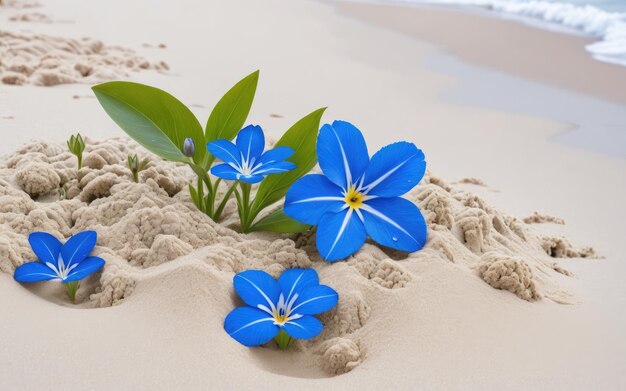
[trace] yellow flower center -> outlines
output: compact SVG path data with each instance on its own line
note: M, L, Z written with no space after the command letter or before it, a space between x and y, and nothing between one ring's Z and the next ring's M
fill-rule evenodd
M285 315L280 315L276 313L275 312L274 318L276 323L281 324L285 323L287 320L287 316Z
M358 191L353 187L350 187L346 194L345 199L346 203L350 206L349 207L353 209L357 209L361 207L363 203L364 197L364 195Z

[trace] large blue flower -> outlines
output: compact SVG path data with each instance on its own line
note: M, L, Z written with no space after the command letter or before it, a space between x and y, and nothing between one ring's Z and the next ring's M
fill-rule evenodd
M235 144L225 138L207 143L207 150L225 163L216 165L211 169L211 173L220 178L228 180L239 180L251 184L261 182L266 175L282 173L292 170L296 167L294 163L283 161L293 155L294 151L290 147L281 146L270 150L264 153L265 141L264 135L260 126L249 125L238 133Z
M287 215L306 224L317 226L317 247L322 257L329 261L335 261L353 254L364 244L367 236L382 245L404 251L413 252L421 249L426 241L427 229L423 216L415 204L400 197L418 184L425 172L426 163L422 152L413 143L399 142L388 145L377 152L370 159L365 141L360 130L348 122L336 121L321 128L317 143L317 155L323 174L312 174L304 176L294 183L287 193L284 210Z
M314 315L327 311L336 306L338 299L338 294L328 286L320 285L316 271L312 269L286 269L277 281L264 271L254 270L248 270L234 275L234 288L246 305L235 309L225 318L224 329L232 337L245 346L258 346L268 342L282 330L292 337L299 339L309 339L318 335L322 331L323 325Z
M16 281L25 283L49 280L59 280L65 283L78 281L102 268L105 263L103 259L93 256L89 256L97 241L97 234L93 231L83 231L71 237L63 244L51 234L44 232L35 232L30 234L28 239L35 254L40 261L26 263L16 268L13 276Z

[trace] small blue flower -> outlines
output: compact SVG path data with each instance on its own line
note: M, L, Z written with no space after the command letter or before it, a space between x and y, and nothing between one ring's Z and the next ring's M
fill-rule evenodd
M316 271L312 269L286 269L277 281L266 272L257 270L249 270L236 274L234 278L234 288L246 305L235 309L229 313L224 322L224 329L233 338L245 346L257 346L267 343L281 333L285 333L290 337L300 339L310 339L321 333L323 325L314 315L330 310L337 305L338 295L331 287L320 285Z
M334 261L348 257L360 248L368 236L377 243L399 250L413 252L421 249L426 241L427 229L423 216L415 204L400 197L418 184L425 172L426 164L423 153L413 143L399 142L384 147L370 158L362 133L352 124L341 120L323 126L318 137L317 152L320 167L324 175L312 174L300 178L287 192L284 210L287 215L306 224L317 226L316 244L321 256L328 261Z
M270 150L264 153L265 141L264 135L260 126L249 125L239 132L235 144L225 139L216 140L208 143L207 148L212 154L224 162L211 168L211 173L220 178L228 180L239 180L252 184L262 181L266 175L283 173L294 169L297 165L283 161L293 155L294 151L290 147L281 146Z
M83 231L71 237L63 244L51 234L44 232L35 232L30 234L28 240L39 261L30 262L17 267L14 273L14 279L19 282L26 283L50 280L59 280L65 284L75 283L104 267L105 261L99 257L89 256L96 244L97 234L93 231ZM74 296L77 284L72 284ZM68 289L68 293L73 300L72 295Z

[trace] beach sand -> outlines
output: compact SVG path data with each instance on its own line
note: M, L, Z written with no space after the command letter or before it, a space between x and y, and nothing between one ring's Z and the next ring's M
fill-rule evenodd
M566 96L579 105L588 93L600 107L623 104L624 69L583 59L581 39L527 28L518 24L448 11L414 10L399 12L399 8L309 1L183 1L93 2L88 9L77 0L57 0L35 11L69 23L8 21L23 9L0 8L1 31L24 35L96 40L154 64L165 61L170 71L127 68L95 61L104 71L114 69L132 80L162 87L190 105L203 123L219 96L241 76L261 68L261 80L249 121L261 124L274 139L299 118L317 107L330 106L323 120L348 119L364 131L371 151L396 140L411 140L425 151L430 173L407 197L418 203L429 223L429 242L421 253L401 254L369 244L348 261L327 265L315 254L310 235L237 234L232 204L221 226L194 209L185 188L191 174L184 168L155 159L139 185L132 183L124 165L127 152L150 156L123 136L92 97L88 81L51 87L0 85L1 162L0 285L2 324L0 328L0 389L273 389L278 388L319 389L620 389L626 386L625 289L620 277L626 273L621 243L626 212L626 160L553 141L555 136L575 126L569 121L487 106L479 99L449 100L448 95L467 86L464 74L455 75L455 56L481 67L470 74L478 77L506 72L559 88L543 100ZM315 267L323 283L340 292L339 308L323 316L325 333L284 353L271 346L249 350L235 342L221 329L224 316L239 303L232 289L232 274L247 268L263 268L275 276L287 267ZM59 237L92 227L100 233L96 252L108 261L103 272L88 279L80 290L76 307L65 303L62 289L53 283L24 287L12 281L12 269L32 256L25 237L33 229L47 229ZM552 64L515 63L519 71L509 68L502 53L479 48L490 34L517 35L525 30L526 53L545 54L551 41L562 49L572 72L583 72L592 88L567 77L551 77ZM475 33L476 59L434 32L439 25ZM77 130L89 137L85 168L76 173L74 158L65 151L62 141ZM404 13L433 28L397 31ZM598 111L585 113L587 123L605 125ZM513 78L511 84L537 92L534 85ZM434 69L432 59L448 64L445 71ZM66 200L58 201L58 187L66 187ZM62 70L76 61L66 57Z

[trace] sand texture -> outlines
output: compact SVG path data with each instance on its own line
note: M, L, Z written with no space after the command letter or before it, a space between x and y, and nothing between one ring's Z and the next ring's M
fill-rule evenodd
M165 62L151 62L135 54L132 50L116 46L107 46L101 41L89 38L75 39L56 37L38 34L33 35L0 31L0 80L3 84L18 85L30 84L40 86L53 86L61 84L72 84L76 83L93 84L127 77L130 72L142 70L152 70L163 72L169 69ZM34 20L29 13L29 21ZM40 17L37 21L45 21Z
M28 233L45 230L62 239L82 230L95 229L99 236L95 253L107 261L103 271L85 281L78 294L81 309L125 304L130 299L136 286L153 283L163 275L153 272L168 263L171 270L181 270L198 262L218 275L223 286L228 287L234 274L247 269L262 269L276 277L287 268L301 267L317 269L323 281L340 292L338 308L320 317L326 326L321 335L312 341L298 342L296 349L328 376L349 372L367 358L368 341L358 333L372 316L369 302L396 298L411 301L400 292L420 278L413 270L423 263L433 263L444 269L450 267L465 274L468 279L479 278L494 288L508 291L524 300L535 301L545 298L559 303L571 303L573 298L552 279L557 273L566 274L554 261L554 257L579 257L594 254L573 248L565 239L540 236L521 220L490 207L483 199L469 192L456 190L430 173L407 197L419 204L429 225L429 240L423 251L407 254L368 244L344 262L329 265L318 256L314 244L314 230L301 234L283 237L271 234L242 235L227 227L237 228L235 205L230 203L222 226L195 209L188 194L187 184L192 178L186 167L158 160L127 139L88 140L83 169L77 171L75 157L62 145L36 141L4 159L0 168L0 269L10 275L18 265L34 258L27 241ZM150 159L150 167L141 173L140 183L134 183L125 164L128 153L137 153ZM55 289L52 301L65 306L62 289L43 283L31 288L34 292ZM232 299L226 291L222 297L213 297L218 308L227 309Z

